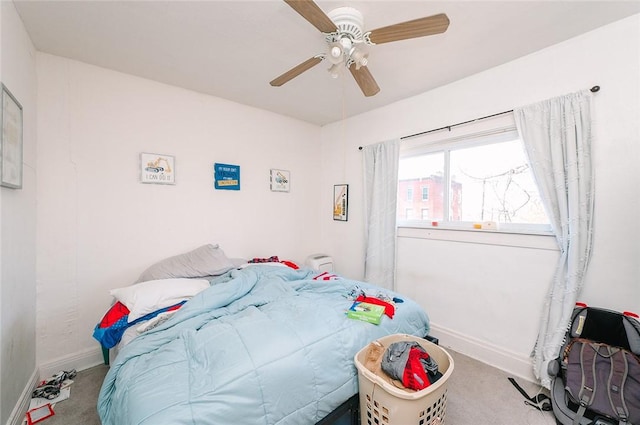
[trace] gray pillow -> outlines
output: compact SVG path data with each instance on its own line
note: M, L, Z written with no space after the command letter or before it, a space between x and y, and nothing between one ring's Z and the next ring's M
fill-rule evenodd
M184 278L210 276L215 276L220 275L235 267L234 264L217 245L209 244L200 247L192 251L179 255L167 258L153 265L142 273L136 282L142 282L152 280L172 278Z

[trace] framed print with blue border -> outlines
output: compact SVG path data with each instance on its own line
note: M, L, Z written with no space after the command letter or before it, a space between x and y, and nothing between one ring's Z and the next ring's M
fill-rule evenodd
M214 185L215 189L228 190L240 190L240 166L238 165L215 163L214 166Z

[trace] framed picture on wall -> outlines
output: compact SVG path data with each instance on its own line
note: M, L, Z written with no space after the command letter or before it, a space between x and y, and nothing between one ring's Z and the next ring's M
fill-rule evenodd
M1 169L0 176L0 184L6 187L18 189L22 188L23 170L23 113L22 106L2 83L1 104L1 137L0 150L1 158L0 165Z
M141 153L140 155L141 183L166 184L175 184L175 157L169 155L150 153Z
M240 166L236 165L219 163L214 163L214 188L220 190L231 190L240 191Z
M280 192L289 192L290 188L290 172L285 170L271 169L270 172L270 185L271 191Z
M333 219L337 221L348 221L348 184L340 184L338 185L334 185L333 202Z

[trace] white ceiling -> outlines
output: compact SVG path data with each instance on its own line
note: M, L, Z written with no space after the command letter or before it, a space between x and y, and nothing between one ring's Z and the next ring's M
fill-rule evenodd
M452 22L445 34L372 46L368 67L382 90L376 96L365 98L348 72L337 80L332 79L322 63L280 87L270 87L269 81L292 67L317 54L325 52L323 35L282 0L243 1L104 1L33 1L13 0L37 50L227 99L322 125L374 109L429 90L504 63L612 22L640 12L640 1L330 1L318 0L317 4L326 12L341 6L353 6L364 14L365 31L438 13L446 13Z

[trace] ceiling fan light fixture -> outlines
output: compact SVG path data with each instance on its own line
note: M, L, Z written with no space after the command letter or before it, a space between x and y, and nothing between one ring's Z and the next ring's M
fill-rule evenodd
M332 65L328 70L330 74L333 79L337 79L340 75L340 72L342 68L339 64L332 64Z
M365 66L366 67L368 63L368 59L367 58L363 58L359 61L355 61L356 67L357 71L358 70L363 66Z
M329 61L333 64L338 64L343 62L344 58L344 51L339 43L335 42L337 43L332 43L329 48L329 52L326 56Z
M346 37L342 37L339 42L342 47L344 50L345 51L350 51L352 47L353 44L351 39L349 37L345 36Z
M365 49L363 44L358 44L349 52L349 56L351 60L356 65L356 69L361 69L359 68L363 66L367 66L368 62L368 56L369 54L367 50Z

